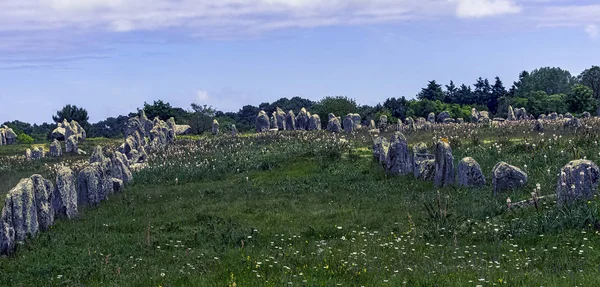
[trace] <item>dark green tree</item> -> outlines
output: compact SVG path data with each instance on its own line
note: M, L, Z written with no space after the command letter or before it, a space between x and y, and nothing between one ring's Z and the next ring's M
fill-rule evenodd
M466 104L474 102L473 101L473 92L470 86L468 86L464 84L462 84L456 93L456 100L452 103L458 104L462 104L462 105Z
M488 108L488 112L489 111L494 114L497 112L499 99L507 95L507 92L502 82L499 77L495 77L495 82L493 86L491 88L491 95L490 99L487 104Z
M596 109L596 101L593 97L593 90L585 85L578 84L572 87L572 92L568 93L566 99L565 97L565 102L569 111L576 113L580 113L585 111L592 112Z
M326 126L328 122L328 114L331 113L338 117L342 117L349 113L359 113L359 108L355 100L344 96L327 96L320 101L315 104L312 108L313 113L318 114L321 119L322 126Z
M75 105L69 105L64 106L61 110L57 111L55 115L52 117L54 122L58 123L63 121L64 118L68 121L74 120L78 122L85 129L90 126L88 121L89 119L88 112L84 108L80 108Z
M435 100L443 101L444 99L444 95L441 84L437 84L435 80L431 80L428 84L426 88L422 88L422 89L417 96L418 99L426 99L432 101L437 101Z
M571 88L575 85L577 81L570 73L570 72L557 67L544 67L534 70L528 74L521 73L519 81L515 85L514 97L528 98L532 92L543 91L550 95L554 94L567 93L571 92Z
M408 109L408 102L405 97L402 97L397 99L395 98L389 98L384 102L383 107L389 110L394 118L405 119L407 114Z
M453 82L454 81L449 81L451 82L447 85L445 85L446 90L444 92L444 102L449 103L458 103L458 99L457 97L458 93L458 89Z
M600 66L592 66L592 67L583 71L577 78L580 84L584 85L592 89L594 98L600 100Z
M157 100L151 105L145 102L144 101L144 106L143 110L145 111L147 117L152 120L156 117L164 121L165 121L172 117L179 123L183 123L187 122L188 118L188 112L181 108L176 108L171 106L171 104L167 102L163 102L162 100Z

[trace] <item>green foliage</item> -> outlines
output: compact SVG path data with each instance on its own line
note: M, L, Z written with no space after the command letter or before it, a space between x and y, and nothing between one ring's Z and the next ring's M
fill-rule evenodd
M451 116L455 118L460 118L469 119L471 114L471 106L463 106L456 104L448 104L440 101L418 100L410 100L409 103L410 110L409 113L410 116L427 118L428 115L431 111L437 114L443 111L447 111L450 112Z
M525 72L521 73L519 81L515 85L516 88L513 95L517 97L529 98L533 92L542 91L549 95L556 94L566 94L570 92L573 85L576 84L576 80L570 73L570 72L557 67L544 67L534 70L530 73Z
M69 122L73 120L77 121L82 127L87 128L89 125L89 121L88 123L89 117L87 111L83 108L77 107L76 105L72 105L68 104L55 113L57 114L52 117L55 123L61 122L65 119Z
M21 144L30 144L34 143L34 139L30 136L24 133L19 133L17 137L17 142Z
M593 90L593 98L600 100L600 66L592 66L592 67L583 71L577 78L580 84L584 85L588 87Z
M577 113L580 113L585 111L592 112L595 110L596 104L596 99L594 99L593 94L594 93L592 89L586 86L578 84L573 87L571 92L566 95L565 99L565 103L569 111Z
M143 110L145 111L147 117L152 120L157 117L164 121L168 120L169 118L173 117L177 123L187 123L188 113L184 109L172 107L170 103L164 102L161 100L157 100L151 105L145 102L144 101L144 106Z
M89 129L85 131L89 137L120 138L122 138L124 129L129 117L120 115L116 118L112 117L107 118L107 119L90 125Z
M442 89L442 86L439 84L434 80L433 80L428 83L427 87L423 88L422 89L417 96L418 99L422 100L439 101L443 101L444 99L444 93Z
M327 96L320 101L315 104L312 108L312 112L318 114L321 119L322 125L327 126L328 113L332 113L338 117L342 117L349 113L355 113L359 112L359 108L355 100L344 96L334 96L336 97Z

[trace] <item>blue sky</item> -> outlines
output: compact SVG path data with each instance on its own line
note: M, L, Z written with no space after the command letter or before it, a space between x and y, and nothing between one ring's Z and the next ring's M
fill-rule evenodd
M508 88L521 71L546 66L559 66L576 75L586 68L600 64L600 4L596 1L536 0L328 0L226 0L214 1L196 0L1 0L0 8L0 122L18 119L29 122L49 122L53 113L66 104L75 104L87 108L92 122L132 111L146 103L161 99L187 109L191 103L208 104L225 111L236 111L245 104L255 105L283 97L299 96L316 100L329 95L346 95L364 104L375 104L389 97L413 97L428 80L472 84L477 77L500 77Z

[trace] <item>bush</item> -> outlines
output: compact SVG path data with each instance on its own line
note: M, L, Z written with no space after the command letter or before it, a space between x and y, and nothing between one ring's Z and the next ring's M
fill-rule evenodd
M25 144L32 144L34 141L34 139L30 136L26 134L22 133L19 133L17 137L17 139L18 143Z

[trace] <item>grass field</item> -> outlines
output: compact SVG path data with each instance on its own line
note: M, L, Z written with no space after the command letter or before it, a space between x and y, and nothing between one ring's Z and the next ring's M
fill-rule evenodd
M600 238L597 229L600 213L597 199L561 209L551 200L535 208L507 210L505 198L526 199L539 183L542 194L554 194L559 169L572 159L585 158L600 162L597 123L591 119L585 128L576 131L548 125L544 134L531 132L529 124L474 130L468 127L406 133L410 145L425 141L431 146L435 139L443 136L450 139L456 162L468 155L477 160L488 178L488 185L477 189L452 187L437 189L430 183L407 177L390 176L372 159L370 134L363 133L347 136L336 136L326 133L284 133L260 136L248 135L239 138L185 137L164 151L150 156L150 166L136 175L136 182L95 209L83 210L80 218L71 221L59 220L52 229L18 248L14 257L0 257L0 286L370 286L597 286L600 281ZM528 184L521 189L494 198L491 191L491 169L500 159L522 168L529 174ZM5 179L29 175L37 166L32 163L11 175L1 174Z

